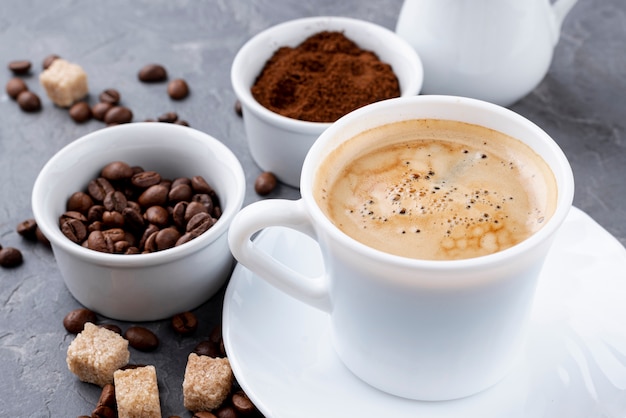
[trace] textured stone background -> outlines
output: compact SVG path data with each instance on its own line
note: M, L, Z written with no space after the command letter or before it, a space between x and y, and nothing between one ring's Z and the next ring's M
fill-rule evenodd
M72 122L66 110L55 108L37 83L42 59L52 52L83 66L89 76L92 103L103 89L113 87L121 91L124 104L132 108L138 121L174 110L194 127L223 140L239 157L246 170L248 191L245 205L257 199L252 186L259 171L248 153L242 121L233 112L235 97L230 85L229 68L238 48L250 37L273 24L295 18L318 15L338 15L365 19L394 29L402 0L355 1L317 0L311 3L297 0L198 0L142 1L17 0L3 2L0 10L0 78L3 87L11 76L5 65L16 59L31 59L35 68L25 82L43 99L44 109L37 114L24 114L2 89L0 96L0 244L21 248L26 262L15 270L0 270L0 417L71 417L91 413L100 389L78 381L65 366L65 353L71 338L61 326L63 315L80 305L67 292L50 251L22 240L15 232L17 223L32 216L29 194L40 168L60 148L77 138L104 126L96 120L80 126ZM577 183L575 203L626 245L626 3L622 0L580 0L565 22L550 71L538 88L511 108L537 123L557 140L571 160ZM220 294L195 311L202 322L195 338L183 339L174 336L167 321L145 324L161 336L162 345L156 353L131 352L132 362L159 364L159 379L163 415L191 416L183 407L181 387L186 355L220 320L222 300ZM163 85L142 85L135 76L139 68L150 62L163 63L172 77L184 77L192 88L191 96L182 102L170 102ZM298 198L298 190L281 185L271 197Z

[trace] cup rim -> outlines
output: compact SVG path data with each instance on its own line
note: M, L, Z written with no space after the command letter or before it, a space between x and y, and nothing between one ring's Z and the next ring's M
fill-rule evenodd
M172 124L148 122L135 122L104 128L91 132L72 141L56 152L44 165L36 178L31 196L31 205L36 222L53 247L57 247L77 258L99 265L118 268L139 268L168 263L183 258L204 248L226 233L233 218L243 205L245 194L245 177L243 169L235 154L225 145L211 135L193 128ZM93 141L105 142L110 141L116 142L111 134L122 133L127 136L140 134L148 136L150 131L167 131L174 135L186 135L194 141L201 141L212 150L219 154L220 160L226 161L236 184L241 185L229 194L227 207L223 207L223 213L214 225L204 233L183 245L147 254L109 254L85 248L73 242L63 235L58 225L48 221L56 218L45 213L53 209L48 208L44 199L47 185L47 179L55 168L66 159L68 155L77 149L83 148ZM90 180L85 178L85 185Z
M245 59L261 45L271 41L273 35L293 28L305 28L314 25L327 25L317 29L318 32L325 29L335 30L326 26L330 25L334 27L361 27L392 40L403 50L403 56L415 69L415 77L409 79L406 86L400 85L401 97L408 96L413 96L419 93L423 83L423 66L420 58L415 50L409 43L394 32L375 23L364 20L346 17L334 16L319 16L302 18L286 21L270 27L258 33L244 43L235 56L231 68L231 83L236 95L246 109L254 113L261 118L288 131L313 134L319 134L330 126L334 122L315 122L296 119L284 116L268 109L255 100L250 91L252 85L245 84L241 76L244 67L248 64ZM284 45L276 45L273 51L259 63L257 74L259 74L264 64L271 56L275 50ZM294 43L300 43L310 34L302 29L299 33L303 36L294 38ZM312 31L310 35L317 33Z
M574 177L569 161L556 141L535 123L515 112L499 105L477 99L456 96L440 95L419 95L421 96L395 98L371 104L356 110L341 118L320 135L305 157L301 178L300 188L302 199L310 211L313 222L331 234L333 239L345 246L356 248L366 257L379 262L388 262L403 267L418 267L434 272L443 272L457 270L462 267L468 271L481 271L485 264L496 265L507 263L512 259L528 252L550 238L566 218L572 205L574 193ZM349 236L333 224L323 213L313 196L312 187L315 176L315 169L330 151L325 148L328 142L347 125L381 110L391 109L412 104L423 106L427 104L477 108L494 115L510 119L513 123L525 125L535 135L543 137L550 151L559 162L558 167L550 167L556 179L562 178L563 184L559 184L555 212L540 229L524 240L504 250L489 254L470 258L450 260L417 259L396 255L372 248ZM398 112L400 116L396 121L418 118L402 117L402 112Z

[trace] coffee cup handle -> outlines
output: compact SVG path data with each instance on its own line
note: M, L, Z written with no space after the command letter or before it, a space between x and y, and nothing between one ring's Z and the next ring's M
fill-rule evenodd
M331 306L328 289L328 277L324 274L317 277L310 277L292 269L274 258L266 252L259 249L251 238L255 233L267 227L278 226L290 228L305 234L316 240L316 235L302 200L269 199L256 202L244 207L235 217L230 225L228 238L231 251L233 255L239 262L276 288L293 297L309 305L326 312L331 312Z

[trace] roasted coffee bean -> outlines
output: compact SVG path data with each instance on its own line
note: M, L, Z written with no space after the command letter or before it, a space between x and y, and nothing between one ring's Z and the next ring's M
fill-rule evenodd
M123 214L117 211L109 211L105 210L102 215L102 219L101 224L106 228L114 228L123 227L125 224L125 218Z
M94 104L91 109L91 112L95 120L104 121L106 113L114 106L110 103L103 102L99 102L99 103Z
M107 194L111 192L116 191L113 186L106 178L102 177L98 177L88 183L87 190L89 194L93 199L97 201L102 202Z
M134 174L134 170L130 165L125 162L121 161L116 161L106 165L101 172L101 176L106 179L110 181L122 180L131 178Z
M174 227L168 227L162 229L156 233L155 238L155 242L157 251L159 251L174 247L181 235L179 231Z
M92 411L91 418L116 418L117 414L114 408L110 406L102 405L97 405L95 409Z
M116 211L121 213L127 205L127 200L125 194L119 191L108 192L103 201L103 205L107 211Z
M113 384L106 384L102 389L97 405L98 406L108 406L114 408L116 407L115 389Z
M65 211L59 218L59 225L61 225L66 221L74 219L80 221L84 223L87 222L87 217L81 213L76 211Z
M141 351L153 351L158 347L159 343L158 337L153 332L146 328L141 326L130 326L126 331L123 336L129 341L129 345L134 348Z
M10 62L9 61L8 67L14 74L19 75L27 74L30 71L32 64L29 60L15 60Z
M134 174L131 179L131 183L135 186L141 188L147 188L155 185L161 183L161 178L160 174L154 171L143 171Z
M122 334L122 330L121 329L118 325L109 323L99 324L100 327L104 328L121 335Z
M185 120L183 120L179 119L175 121L174 124L185 126L189 127L191 125Z
M237 413L233 407L231 406L227 405L225 406L221 406L217 409L213 411L215 416L218 418L237 418Z
M31 241L37 241L36 235L37 225L36 220L31 218L23 221L18 224L16 230L17 233L24 238Z
M189 178L185 177L181 177L177 178L172 181L171 188L173 188L179 185L184 184L190 186L191 186L191 181Z
M195 233L185 232L178 240L175 245L175 246L179 246L192 240L198 237L196 236L198 235L193 234Z
M194 348L192 352L198 355L202 355L215 358L219 356L219 347L214 343L210 341L207 340L199 342Z
M5 88L7 93L12 99L16 100L20 93L25 92L23 91L28 91L28 87L24 81L20 78L15 77L15 78L10 79L7 83Z
M144 250L146 245L147 240L151 237L150 236L159 231L159 230L158 226L151 224L149 224L142 235L142 236L139 243L139 248L140 250Z
M198 326L197 316L193 313L188 311L177 314L173 316L171 322L173 330L178 334L183 336L191 334L195 332Z
M85 324L89 322L95 324L97 320L97 316L96 313L86 308L78 308L71 311L64 317L63 321L63 325L68 332L75 334L82 332Z
M231 402L236 411L240 414L246 415L255 412L256 408L255 406L249 398L243 391L239 390L234 393L231 398Z
M122 106L117 105L112 107L105 113L104 118L104 122L107 124L121 124L128 123L132 122L133 117L133 113L128 107Z
M160 183L149 187L137 198L137 202L143 207L149 207L157 205L165 205L167 201L169 190L164 184Z
M4 247L0 249L0 266L6 268L13 268L18 266L23 263L23 257L21 251L16 248L12 247Z
M192 418L219 418L217 417L213 413L206 411L201 411L199 412L195 412Z
M87 248L97 251L101 252L108 253L112 252L112 242L110 246L101 230L96 230L89 233L87 240Z
M186 228L186 232L190 233L196 237L205 232L214 224L214 219L208 213L202 212L193 216L188 222Z
M242 117L243 115L242 106L240 101L238 100L236 100L234 107L235 112L238 116Z
M204 207L207 213L212 213L214 208L214 204L213 200L210 196L209 194L203 193L200 193L193 195L191 200L194 202L201 203Z
M92 118L92 111L88 104L88 103L81 101L72 105L69 110L69 114L72 119L77 123L84 123Z
M124 224L133 230L138 231L144 227L145 223L143 216L140 211L133 207L128 206L123 210L122 214L124 218Z
M99 221L101 222L103 218L103 214L105 211L105 209L103 205L92 205L94 206L90 207L87 213L87 222L89 223L93 223Z
M69 239L74 242L79 244L83 242L87 236L87 228L84 223L76 219L69 219L64 221L61 225L61 230L64 235Z
M148 64L141 68L138 74L139 80L143 82L161 82L167 80L167 72L165 68L161 65L157 64Z
M121 97L120 92L115 89L109 88L100 93L99 98L100 102L109 103L113 105L117 105L120 101Z
M158 226L163 227L167 226L169 222L169 211L163 207L155 205L147 208L144 214L144 217L147 222Z
M23 111L28 112L36 112L40 110L42 106L41 107L41 102L38 95L28 90L18 93L17 100L18 104Z
M209 194L209 195L215 191L213 189L206 180L201 176L195 176L191 178L191 182L192 188L193 189L195 193L203 194Z
M42 68L45 70L49 68L53 61L60 57L60 56L55 54L51 54L47 56L46 56L43 61L42 64Z
M167 112L158 117L157 120L160 122L170 123L174 123L178 118L178 117L177 113L173 112Z
M185 213L190 202L184 201L176 203L172 210L171 216L174 223L177 227L183 230L187 229L186 228L187 221L185 218Z
M189 88L187 83L185 80L178 78L180 79L175 79L169 82L167 89L168 94L172 99L176 100L180 100L186 98L189 94Z
M181 201L189 201L193 195L193 191L190 185L186 184L178 184L170 189L168 194L168 198L170 203L174 204Z
M270 172L263 172L256 178L254 186L256 193L262 196L267 195L275 189L277 184L277 180L274 174Z
M91 197L86 193L80 191L72 194L67 202L67 211L74 211L78 212L82 214L87 214L89 209L94 203Z
M114 243L126 240L126 235L125 231L121 228L113 228L102 231L103 235L113 243Z

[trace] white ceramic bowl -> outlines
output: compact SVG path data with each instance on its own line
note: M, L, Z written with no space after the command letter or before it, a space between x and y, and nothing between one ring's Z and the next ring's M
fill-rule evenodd
M35 182L32 195L32 209L38 225L51 244L59 269L70 292L82 305L110 318L129 321L143 321L163 319L198 306L209 299L225 283L232 269L233 259L227 244L227 231L234 216L242 207L245 193L245 177L240 163L234 154L218 140L193 128L163 123L133 123L100 129L76 140L56 153L43 167ZM119 160L158 172L168 178L202 175L215 190L219 198L223 213L216 223L202 235L180 246L148 254L128 255L103 253L85 248L67 239L59 229L58 218L65 210L68 197L76 191L85 190L89 181L97 177L101 169L110 162Z
M317 137L332 123L310 122L289 118L269 110L256 101L251 94L251 88L266 62L279 47L286 46L295 47L310 36L322 31L341 31L361 48L375 52L381 60L391 65L399 81L402 96L416 96L420 91L423 79L422 63L413 47L392 31L370 22L342 17L313 17L289 21L267 29L250 39L238 52L233 62L231 70L231 81L236 95L242 106L243 116L248 143L253 159L262 170L273 172L280 181L294 187L299 187L302 164L309 149Z

